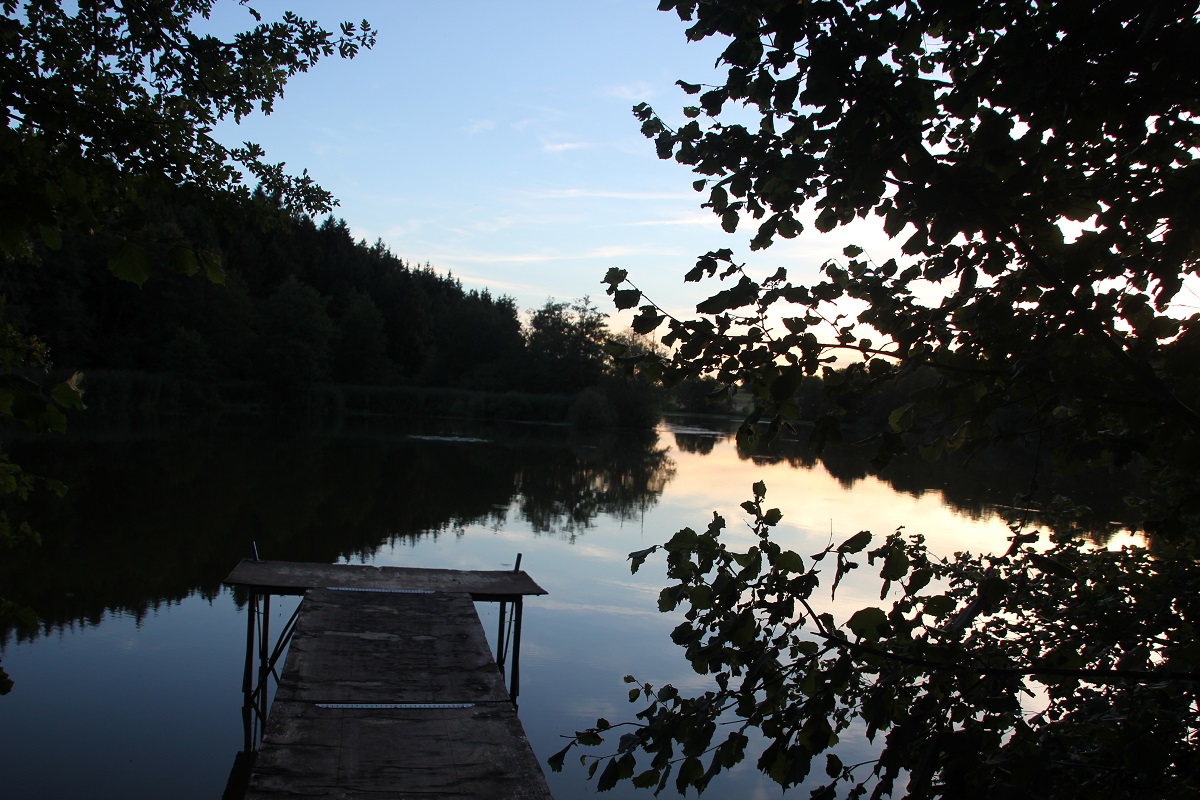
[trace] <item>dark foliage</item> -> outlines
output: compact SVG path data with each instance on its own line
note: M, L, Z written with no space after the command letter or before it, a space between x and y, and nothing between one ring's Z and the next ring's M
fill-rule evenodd
M660 155L688 165L727 232L753 223L752 250L799 234L810 206L819 232L873 215L904 253L881 264L853 245L808 286L791 282L786 268L756 279L726 249L704 254L684 279L724 281L691 320L673 318L615 268L605 278L618 308L641 307L633 328L674 348L670 358L642 358L641 372L669 384L707 376L755 401L738 438L751 449L798 425L805 379L820 373L830 403L809 430L816 451L852 437L872 445L876 467L907 451L931 459L964 459L1016 441L1031 452L1017 506L1041 500L1051 536L1016 518L1009 548L999 553L929 554L919 531L877 538L865 531L806 557L782 546L771 533L783 517L759 483L744 507L757 541L740 552L723 540L724 518L632 555L635 571L653 552L665 551L669 579L659 608L684 612L672 637L711 684L694 694L628 679L642 708L609 753L592 762L601 790L630 779L635 786L703 790L717 774L749 757L784 788L806 783L814 797L1192 797L1200 790L1199 597L1200 451L1196 345L1200 320L1185 303L1198 269L1200 82L1189 57L1200 23L1195 2L901 1L661 0L688 23L688 38L723 37L725 82L712 86L679 82L696 99L675 128L643 103L634 110ZM1137 507L1152 546L1112 552L1092 545L1062 474L1079 469L1110 470L1125 501ZM817 600L865 562L880 575L880 603L837 620ZM844 764L834 749L840 737L861 729L877 755L861 763ZM618 727L600 720L568 745L599 745ZM1050 481L1062 496L1048 501L1037 489Z

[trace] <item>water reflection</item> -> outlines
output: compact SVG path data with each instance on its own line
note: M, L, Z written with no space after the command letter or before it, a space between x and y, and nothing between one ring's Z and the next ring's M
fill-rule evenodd
M732 447L733 426L706 421L674 423L649 436L580 436L560 427L428 423L406 430L378 427L325 436L269 436L256 432L213 431L200 436L55 438L14 446L14 458L38 473L62 476L73 488L66 502L34 507L45 545L0 559L0 593L39 609L47 636L9 634L0 647L16 688L0 701L0 769L10 796L89 796L96 785L128 798L219 796L244 737L239 713L247 618L219 583L254 540L264 557L300 561L346 561L469 569L510 569L516 552L525 552L524 566L551 594L527 605L522 650L522 718L535 750L543 758L563 747L560 736L606 718L630 717L623 674L702 691L703 683L669 639L676 620L657 611L663 564L653 561L631 577L625 554L663 541L682 526L703 527L716 509L728 519L731 547L747 534L738 508L756 479L767 482L769 503L782 509L781 543L806 554L865 528L883 536L899 525L926 535L934 553L1001 548L1008 530L989 510L1027 489L998 462L990 471L931 471L924 462L898 460L879 477L870 477L870 452L836 447L818 457L798 442L784 441L752 459ZM866 569L845 581L831 612L847 613L877 599L879 586ZM778 796L749 763L723 777L715 796ZM549 776L558 800L589 797L594 790L576 761L566 774ZM284 625L292 608L272 605L272 630ZM61 752L71 752L73 770L61 770ZM612 797L644 797L621 789ZM497 620L483 619L490 636Z
M578 439L569 451L547 446L536 458L526 460L519 471L516 483L518 513L539 533L554 532L573 540L601 514L623 520L634 519L655 503L676 471L666 448L658 447L659 435L652 431L629 431L621 434L611 433Z
M803 427L796 435L783 435L762 452L738 454L741 459L758 464L784 464L806 471L821 466L848 492L867 479L879 479L897 492L918 498L935 491L945 506L975 521L999 516L1011 525L1062 529L1069 526L1090 537L1094 543L1103 545L1119 534L1138 529L1140 522L1123 500L1138 489L1138 475L1131 473L1113 475L1103 468L1060 474L1049 465L1038 462L1035 449L1013 445L996 445L968 459L950 452L937 461L926 460L916 451L895 456L881 469L875 462L876 448L869 442L858 444L831 444L818 454L808 445ZM678 448L684 452L711 453L715 440L690 431L674 434ZM1062 494L1083 501L1064 508L1056 499ZM730 421L720 435L732 440L736 427Z
M674 466L655 434L580 436L564 428L525 425L436 436L392 431L333 437L210 436L201 438L47 439L12 448L15 460L37 474L58 476L71 487L65 502L42 498L30 510L31 521L44 537L41 547L29 546L0 563L2 593L38 610L42 633L77 624L98 624L106 611L124 611L140 619L163 603L179 601L195 593L211 601L220 591L220 580L254 542L263 557L297 561L362 560L398 540L442 536L476 524L493 528L526 521L537 531L574 540L601 514L627 519L646 512L672 478ZM18 640L37 633L17 630Z
M602 517L628 521L644 517L676 475L676 464L657 431L585 435L557 426L452 423L441 421L398 430L393 427L322 436L265 436L259 433L175 437L57 437L15 444L12 456L34 473L61 477L71 488L64 502L42 497L31 509L32 522L44 535L44 544L12 553L0 563L2 594L39 610L42 633L77 624L96 625L107 611L121 611L139 620L162 605L196 594L211 601L220 591L220 580L255 541L263 557L300 561L366 560L397 541L459 533L470 525L499 530L516 523L573 543ZM898 458L874 476L898 492L917 498L936 490L947 507L973 520L1000 517L1050 525L1054 520L1030 516L1026 493L1033 468L1026 453L1003 453L977 458L969 470L954 461L929 463L916 456ZM751 465L785 465L806 471L820 465L848 492L873 475L870 447L832 446L818 456L800 439L781 439L764 453L736 456ZM681 420L665 429L677 453L704 457L732 443L734 422ZM1118 491L1097 491L1088 527L1100 541L1123 527ZM18 638L37 634L18 630Z
M731 438L732 434L732 429L721 431L692 426L675 426L673 430L673 436L676 447L682 452L704 455L711 453L719 440ZM731 423L726 423L727 428ZM712 421L719 424L717 420Z

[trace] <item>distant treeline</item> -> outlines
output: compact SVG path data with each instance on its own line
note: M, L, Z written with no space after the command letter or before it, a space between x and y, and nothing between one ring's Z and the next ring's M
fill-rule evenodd
M355 241L346 222L330 216L322 222L285 215L261 195L246 213L205 206L183 191L139 205L140 251L148 256L147 279L141 285L115 276L108 265L122 243L105 236L79 236L31 253L26 265L9 265L0 281L8 319L48 344L55 367L110 376L121 373L168 374L203 383L255 382L290 393L327 383L383 387L428 387L474 391L572 395L613 382L602 345L609 333L602 314L585 301L549 302L524 325L513 298L465 288L454 276L403 260L381 242ZM601 420L610 423L620 402L609 402ZM138 265L122 264L119 273L137 272Z

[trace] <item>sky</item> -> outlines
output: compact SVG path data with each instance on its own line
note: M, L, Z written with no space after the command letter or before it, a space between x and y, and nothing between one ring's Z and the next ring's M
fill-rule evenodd
M674 81L718 82L714 64L724 45L716 41L689 43L677 14L657 11L655 0L343 0L337 4L315 0L259 0L253 4L268 20L286 7L333 30L339 21L368 19L379 32L376 47L347 62L333 57L291 80L274 113L220 126L216 136L228 145L250 140L264 146L269 160L286 162L289 173L305 169L341 202L334 214L347 222L356 238L382 241L401 259L455 275L465 287L513 297L521 310L587 296L606 313L615 311L600 282L609 267L622 267L649 298L675 314L692 314L696 303L721 288L712 284L684 284L682 277L705 251L728 246L762 278L784 265L793 279L813 278L819 265L855 242L874 256L889 245L879 229L866 225L825 235L812 230L755 255L748 248L752 225L726 235L691 184L695 177L685 165L658 159L652 141L642 137L631 107L647 101L670 122L682 120L681 107L691 103ZM250 26L248 12L226 1L219 24Z

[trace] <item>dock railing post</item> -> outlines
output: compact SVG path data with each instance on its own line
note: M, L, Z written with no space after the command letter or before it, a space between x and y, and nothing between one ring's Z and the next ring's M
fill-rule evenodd
M251 587L247 604L247 639L243 681L244 704L242 709L244 732L244 752L250 752L254 747L252 726L253 704L253 666L256 613L258 601L258 595Z
M510 638L506 643L506 623L507 601L502 598L499 602L499 613L496 658L497 664L503 675L508 649L507 644L515 644ZM513 572L519 572L523 555L518 553L515 560ZM514 603L514 610L519 602L519 598Z
M502 674L504 670L506 653L505 640L506 600L499 600L499 616L497 640L496 651L496 660Z
M515 707L519 691L519 684L520 680L519 663L522 618L523 612L523 597L519 594L514 601L513 615L515 624L512 636L513 658L510 673L510 698ZM519 572L523 555L518 553L515 560L513 572Z
M510 698L515 707L519 692L520 670L520 649L523 603L523 598L519 595L514 603L515 628L512 641L513 653L510 682Z
M270 666L269 619L271 594L263 594L259 650L259 679L257 688L259 716L261 724L265 725L268 709L268 681Z

